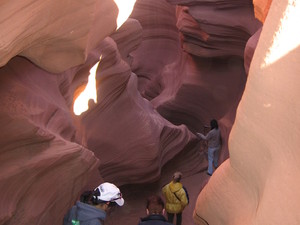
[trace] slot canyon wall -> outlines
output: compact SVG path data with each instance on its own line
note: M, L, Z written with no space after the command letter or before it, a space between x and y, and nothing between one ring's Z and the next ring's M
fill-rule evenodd
M299 72L299 29L292 27L300 21L300 1L280 1L274 0L267 2L255 1L257 17L264 23L250 67L247 81L244 93L237 110L237 115L229 139L230 159L223 163L202 191L198 197L194 213L194 220L199 224L300 224L300 215L298 211L300 199L299 192L300 183L299 176L299 161L300 155L298 150L299 142L299 105L296 100L299 95L299 80L297 76ZM251 42L258 38L254 35L249 41ZM250 50L255 45L249 43Z
M260 67L281 21L279 15L289 15L299 4L286 1L247 1L137 0L128 20L118 29L117 18L121 8L113 0L59 1L24 0L20 2L0 0L0 57L0 100L1 104L0 129L0 224L10 225L31 224L62 224L62 218L83 190L90 189L105 181L112 182L119 186L125 199L125 205L115 210L107 219L106 224L137 224L139 218L145 215L144 200L150 193L160 193L161 186L168 182L173 172L178 169L184 173L183 182L190 192L190 202L183 214L184 224L299 224L299 196L295 195L299 189L297 144L299 108L297 104L297 58L300 48L295 48L283 58L268 66ZM207 158L205 144L196 138L195 131L207 132L207 126L211 118L219 119L223 142L220 156L221 165L212 177L206 176ZM87 85L90 69L100 60L96 73L96 88L97 102L89 101L89 109L78 116L73 113L74 102ZM286 133L287 127L295 133L291 137Z

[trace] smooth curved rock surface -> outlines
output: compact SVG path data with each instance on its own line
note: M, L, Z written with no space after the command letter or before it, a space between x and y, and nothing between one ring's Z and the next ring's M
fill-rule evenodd
M60 73L71 67L84 63L89 52L96 47L105 37L113 32L117 28L116 21L118 9L113 0L88 0L83 2L79 0L71 1L54 1L50 0L46 1L25 0L21 2L15 0L11 1L1 0L1 14L0 16L1 20L0 27L1 33L0 56L0 66L4 66L11 58L17 55L21 55L27 58L40 67L48 71L55 73Z
M160 176L161 170L165 163L176 155L190 142L195 142L195 137L189 132L185 126L175 126L160 116L149 102L143 98L137 90L137 79L136 75L132 73L129 66L122 60L117 48L116 43L110 38L106 38L100 47L103 59L100 63L98 68L96 77L98 82L97 89L98 102L93 108L82 115L81 129L85 138L86 146L93 151L97 157L101 159L100 168L101 174L106 180L113 181L117 184L143 183L157 180Z
M160 87L152 83L159 79L162 71L166 65L173 62L178 56L181 50L180 49L179 34L176 25L175 7L170 5L166 1L154 0L141 0L136 2L135 7L130 17L139 21L143 29L143 38L139 48L132 52L133 62L130 69L138 76L138 89L144 98L150 100L160 94Z
M249 38L245 47L244 54L244 65L246 74L250 73L249 72L249 70L253 56L254 53L262 30L262 28L258 30L257 31L254 35Z
M0 224L20 224L20 220L24 224L59 224L66 209L73 203L99 165L99 161L92 152L82 146L75 143L76 131L74 123L68 108L63 90L64 84L69 80L64 75L58 76L42 70L23 57L15 57L4 67L0 68L1 87L0 92L1 112L1 140L0 144L1 148L0 156L1 166L0 175L1 179L0 184L1 205L0 210ZM58 216L53 217L53 213Z
M298 88L299 58L300 53L299 42L292 39L300 33L294 28L290 34L288 26L299 20L299 3L274 0L267 15L252 61L245 90L237 111L237 116L229 138L229 145L230 159L221 165L198 197L194 213L194 219L197 224L228 224L232 225L239 224L299 224L300 216L297 210L299 206L299 190L300 184L299 175L299 163L300 155L298 150L299 143L298 134L299 136L298 121L299 104L291 99L297 99L299 94Z
M17 115L15 110L20 102L15 101L14 108L7 108L1 111L1 166L0 175L1 179L0 188L1 203L0 214L0 224L59 224L66 208L72 203L87 182L90 174L97 168L98 162L93 153L79 145L64 140L37 126L23 116ZM60 201L64 198L64 202ZM53 217L53 214L58 216ZM82 176L83 173L87 175Z

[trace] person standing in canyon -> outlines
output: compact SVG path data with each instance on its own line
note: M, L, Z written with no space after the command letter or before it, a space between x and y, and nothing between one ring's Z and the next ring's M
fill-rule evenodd
M221 135L217 120L213 119L210 122L210 131L206 134L208 135L204 135L200 133L197 133L197 136L202 139L208 141L208 168L207 173L210 177L213 173L214 171L213 164L216 169L218 167L218 163L219 151L221 147Z
M120 191L118 187L111 183L106 182L101 184L96 188L92 191L87 191L82 194L79 201L77 201L75 205L71 208L64 218L63 225L101 225L105 219L107 213L113 209L116 205L120 206L124 206L124 200Z
M165 196L166 202L166 206L165 208L167 212L168 222L173 223L174 217L176 213L176 225L181 225L182 221L182 213L184 209L188 204L188 196L181 182L180 181L182 177L182 173L180 172L175 172L173 175L173 180L168 184L164 186L163 185L162 191L164 198Z
M152 195L147 198L146 209L146 211L147 217L141 218L139 224L137 225L172 225L171 223L167 222L166 218L164 216L165 211L164 204L164 203L161 197L157 195Z

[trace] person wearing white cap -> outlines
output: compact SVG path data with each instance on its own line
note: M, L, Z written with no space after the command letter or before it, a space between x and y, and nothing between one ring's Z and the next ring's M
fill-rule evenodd
M106 217L106 212L116 205L120 206L124 206L124 200L120 191L118 187L111 183L106 182L101 184L96 188L92 191L88 191L83 193L79 202L78 200L75 205L71 208L64 218L64 222L63 225L102 225L101 221L104 221Z

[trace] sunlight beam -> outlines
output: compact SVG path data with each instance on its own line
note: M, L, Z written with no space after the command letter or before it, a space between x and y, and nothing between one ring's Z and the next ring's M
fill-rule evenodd
M96 104L97 102L97 98L96 79L96 73L99 63L101 60L102 56L101 56L98 62L90 69L89 73L88 82L84 90L76 99L73 106L73 110L75 115L79 115L88 110L89 109L88 102L91 99L93 99Z
M300 18L300 1L294 0L289 0L289 2L285 14L281 20L280 26L275 34L273 42L265 59L263 68L275 62L282 57L300 45L300 29L298 29Z
M128 18L132 12L133 8L135 4L136 0L114 0L115 4L118 6L119 12L117 20L117 28L118 30L121 26Z

